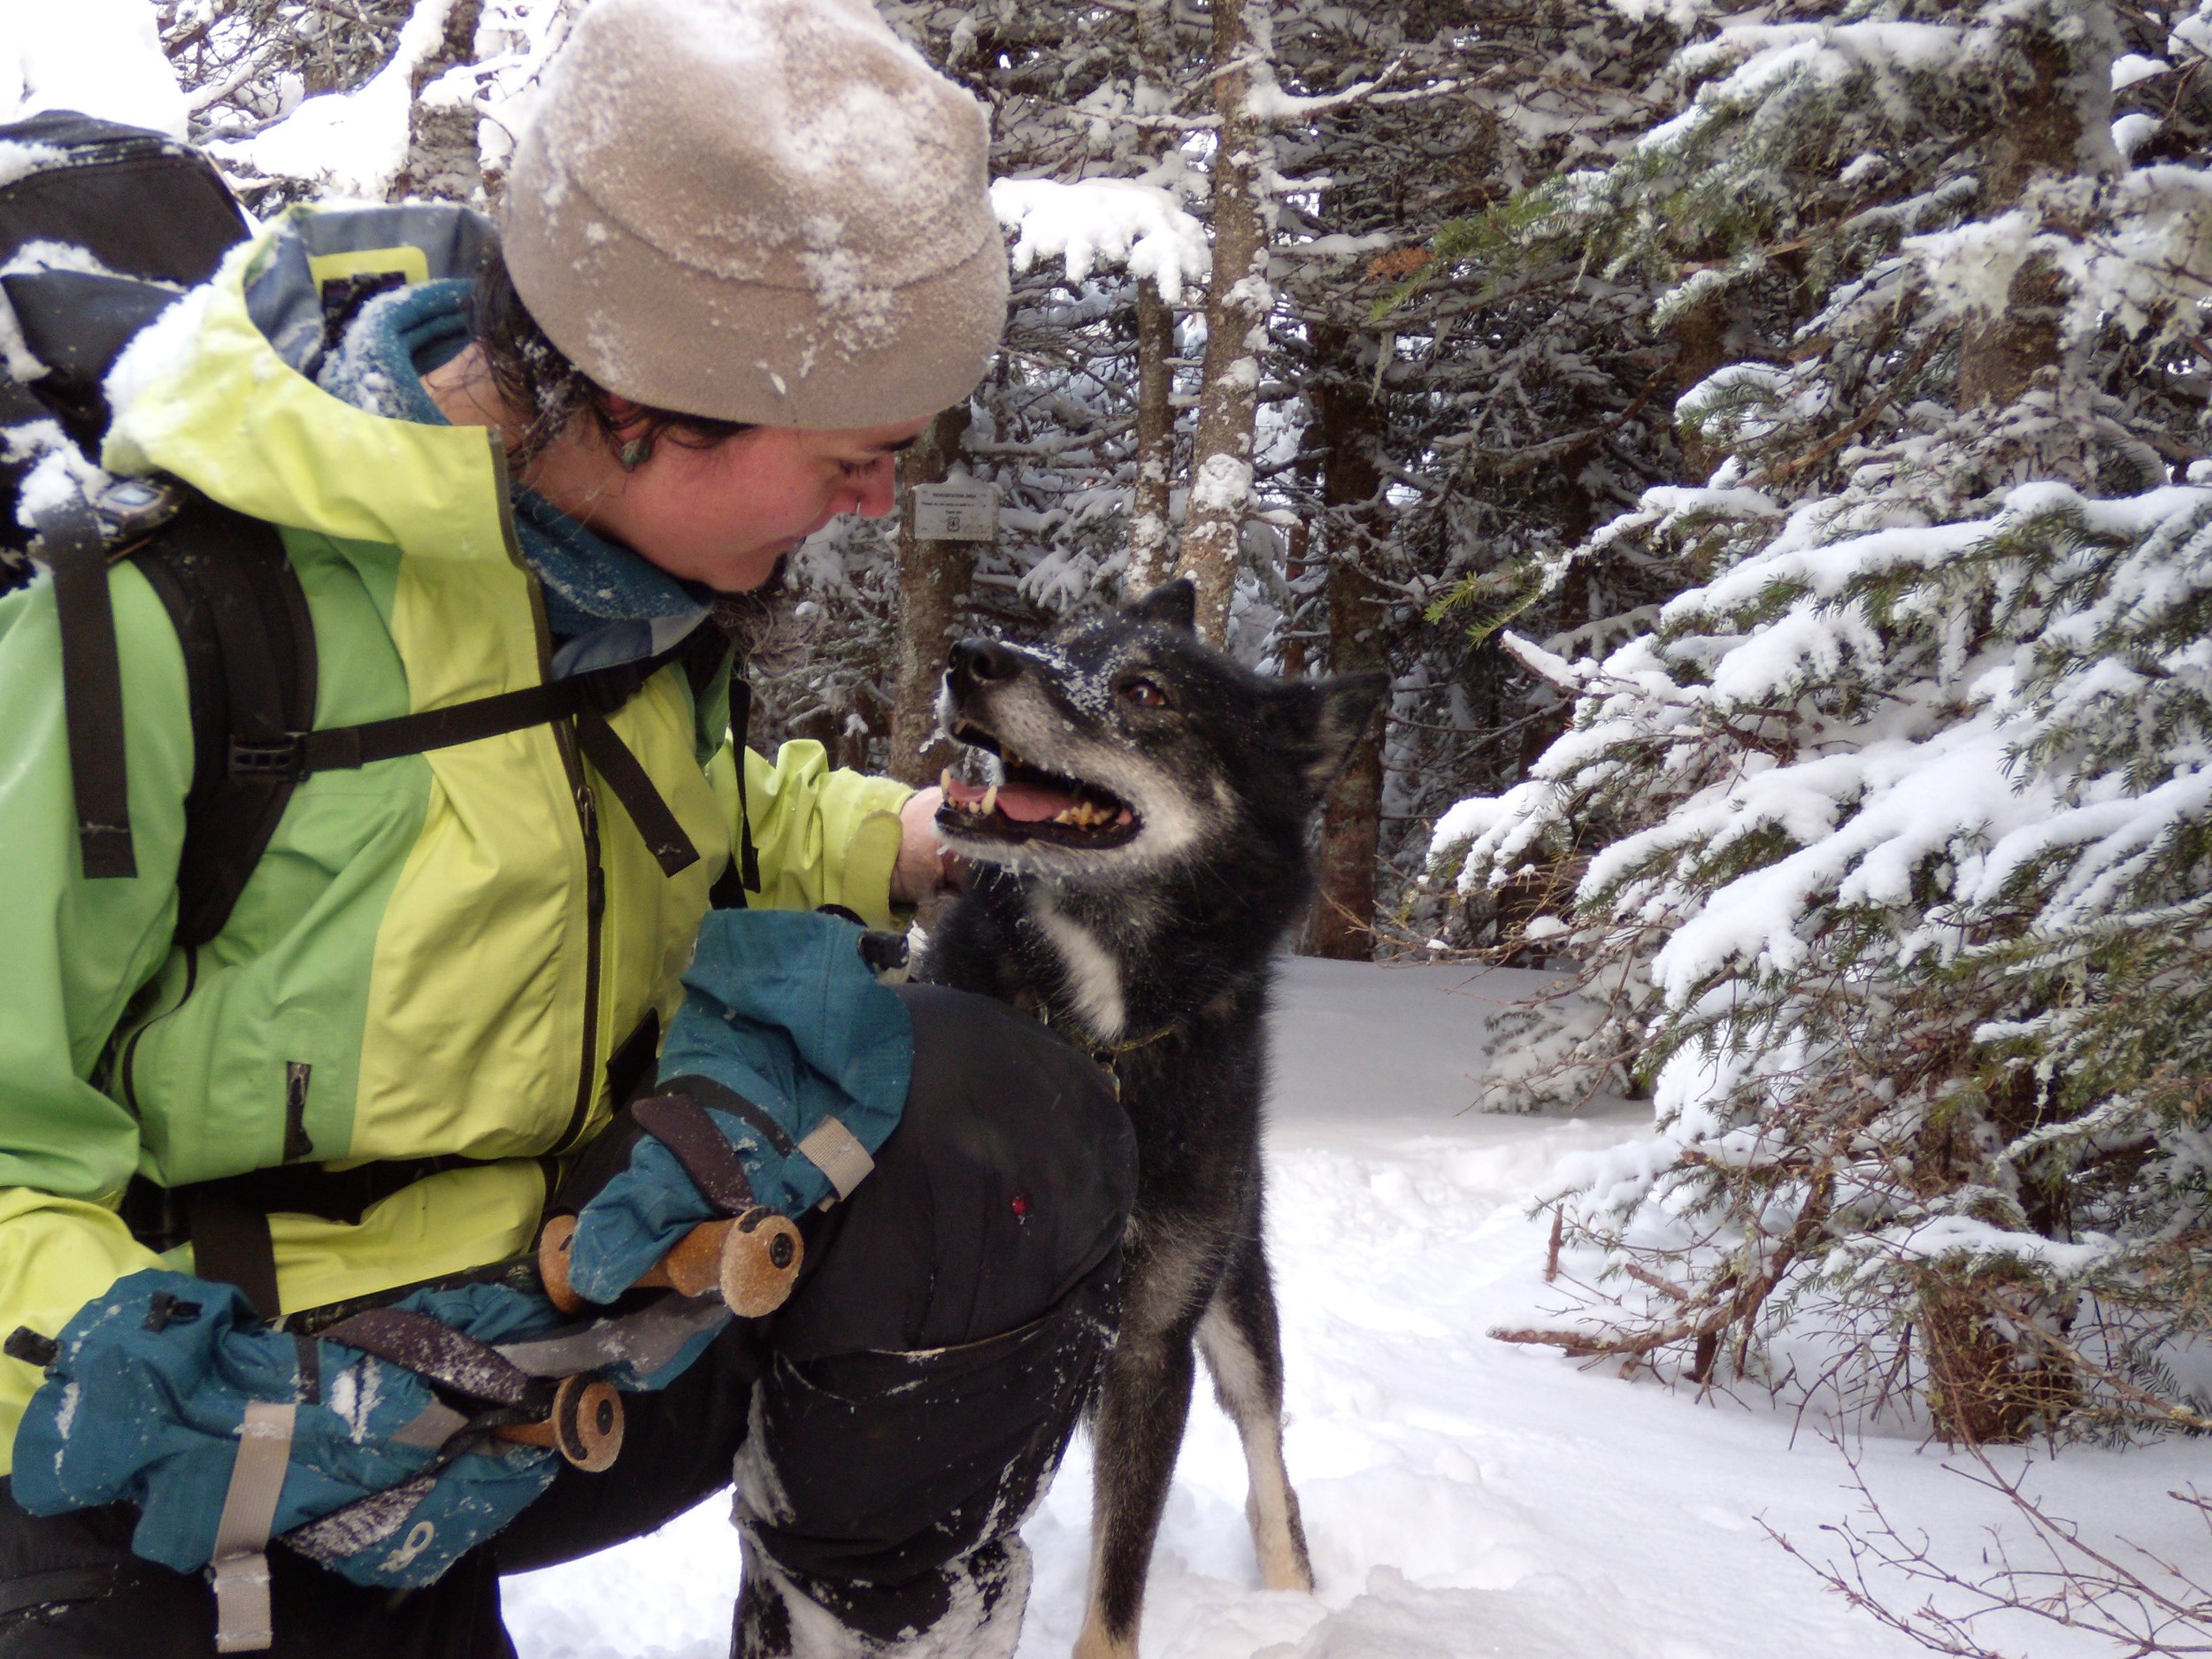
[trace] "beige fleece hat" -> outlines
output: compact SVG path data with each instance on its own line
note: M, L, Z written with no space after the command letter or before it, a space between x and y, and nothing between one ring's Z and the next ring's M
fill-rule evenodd
M546 74L536 114L514 151L502 211L504 254L519 297L553 342L598 383L625 398L680 412L764 425L844 428L905 423L961 400L980 379L1004 326L1008 257L987 198L987 127L979 105L895 35L867 0L594 0Z

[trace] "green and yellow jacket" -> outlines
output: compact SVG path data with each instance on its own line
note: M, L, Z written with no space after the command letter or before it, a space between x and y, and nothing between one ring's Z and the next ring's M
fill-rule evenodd
M697 864L668 878L561 727L547 726L304 780L219 936L193 952L173 947L176 872L195 756L183 657L165 609L127 560L111 572L123 678L135 879L85 880L77 850L54 600L44 580L0 599L0 1333L23 1324L50 1334L120 1275L158 1263L189 1270L188 1245L159 1258L133 1238L116 1209L134 1174L172 1187L280 1164L303 1131L319 1164L457 1156L482 1163L432 1176L373 1206L357 1225L283 1214L271 1219L284 1310L315 1306L503 1259L528 1248L554 1164L609 1121L605 1059L654 1010L665 1026L707 898L736 838L741 760L766 903L802 908L835 902L885 926L904 787L829 768L818 744L787 743L774 762L732 751L724 710L699 708L681 668L663 670L611 721L703 854ZM380 419L323 393L280 352L264 296L280 262L358 270L362 250L411 218L294 211L170 310L117 372L110 469L173 473L227 506L280 526L311 616L319 665L315 726L349 726L533 686L549 673L542 599L515 542L503 456L490 432ZM0 1448L8 1448L38 1372L0 1359Z

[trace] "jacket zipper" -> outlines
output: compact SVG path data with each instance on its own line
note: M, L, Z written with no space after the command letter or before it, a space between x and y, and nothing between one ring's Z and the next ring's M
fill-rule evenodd
M585 858L587 886L587 963L579 1079L569 1121L546 1158L557 1158L572 1150L581 1139L598 1091L597 1030L601 991L602 918L605 905L605 887L595 795L584 771L571 721L560 720L550 727L577 810ZM551 680L550 637L541 591L521 553L513 518L510 475L501 436L495 429L487 432L503 541L510 559L527 577L541 681Z
M280 1157L288 1164L310 1158L316 1148L305 1127L304 1118L311 1078L312 1064L302 1061L287 1062L285 1127Z
M580 1064L576 1098L569 1122L552 1152L559 1156L572 1150L580 1139L597 1093L597 1026L599 1013L603 917L605 905L605 886L595 795L576 753L572 731L565 721L554 726L556 737L572 782L584 843L587 882L587 963Z

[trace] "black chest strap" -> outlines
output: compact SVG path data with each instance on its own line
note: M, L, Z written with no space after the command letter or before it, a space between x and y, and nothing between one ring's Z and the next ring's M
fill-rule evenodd
M182 869L179 943L201 944L219 931L299 780L319 772L346 770L563 721L572 722L579 745L629 816L664 873L672 876L697 861L697 851L641 765L607 722L661 669L699 655L698 634L653 657L465 703L349 726L311 730L316 675L311 621L280 538L273 528L196 498L135 554L178 627L193 694L196 764ZM120 673L106 569L111 555L98 518L75 494L39 515L35 552L54 572L68 742L84 871L88 879L132 878L137 872L128 810ZM745 826L737 864L757 887L757 866Z

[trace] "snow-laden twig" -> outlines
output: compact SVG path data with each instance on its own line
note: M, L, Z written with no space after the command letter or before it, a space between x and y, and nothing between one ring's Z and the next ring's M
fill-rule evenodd
M1760 1525L1770 1539L1851 1605L1932 1651L1958 1659L2007 1659L1977 1628L1995 1618L2020 1615L2108 1642L2114 1659L2151 1659L2152 1655L2212 1654L2212 1581L2123 1539L2095 1540L2077 1523L2052 1513L2026 1490L2029 1463L2016 1476L2001 1472L1981 1447L1968 1446L1969 1466L1946 1463L1947 1471L2003 1500L2025 1536L2008 1535L2001 1525L1990 1525L1980 1571L1954 1564L1924 1532L1909 1537L1889 1517L1853 1455L1844 1452L1863 1518L1822 1528L1841 1541L1846 1558L1817 1560L1762 1517ZM2212 1542L2212 1502L2193 1490L2175 1490L2166 1496L2197 1514ZM1916 1608L1896 1600L1900 1583L1922 1598Z
M1210 249L1204 226L1184 209L1174 192L1153 184L1122 179L1086 179L1070 182L1040 179L997 179L990 188L991 203L1002 227L1018 235L1011 255L1018 273L1042 259L1060 258L1071 286L1081 284L1094 271L1119 267L1133 277L1154 280L1169 304L1182 303L1185 281L1203 282L1210 269Z

